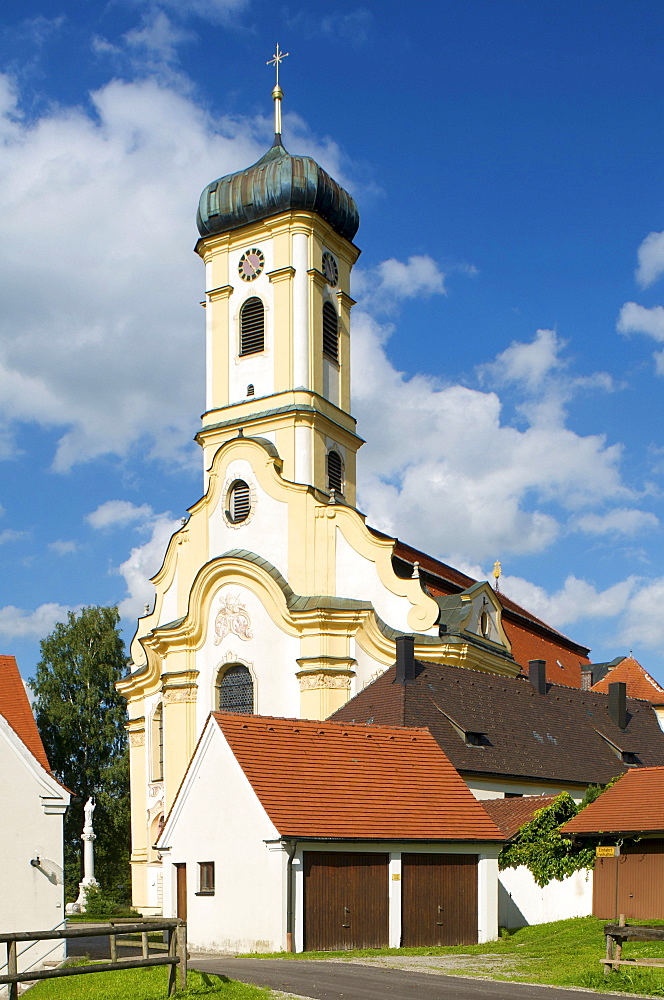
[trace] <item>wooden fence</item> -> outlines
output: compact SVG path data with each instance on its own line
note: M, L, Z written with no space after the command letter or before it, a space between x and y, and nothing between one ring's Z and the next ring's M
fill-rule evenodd
M7 948L7 974L0 977L0 985L9 984L9 1000L18 1000L18 983L69 976L152 966L169 966L168 997L176 992L176 967L179 967L179 982L182 989L186 988L187 963L186 923L178 919L150 919L132 923L118 923L44 931L30 931L0 934L0 943L5 943ZM103 936L109 937L111 963L92 963L82 966L62 966L48 970L17 972L17 942L27 941L67 939ZM118 959L117 937L131 934L141 934L141 958ZM167 931L167 955L150 956L148 934L154 931Z
M619 924L605 924L604 931L606 938L606 957L600 960L604 966L604 975L609 975L611 971L618 971L621 965L634 966L644 966L656 968L664 968L664 957L649 959L622 959L622 949L625 941L664 941L664 927L641 926L626 924L621 913Z

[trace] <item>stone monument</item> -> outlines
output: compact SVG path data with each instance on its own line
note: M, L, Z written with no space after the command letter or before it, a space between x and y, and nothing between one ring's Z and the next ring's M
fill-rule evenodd
M94 876L94 841L96 837L93 827L93 815L96 805L94 794L86 802L84 808L84 824L81 838L83 842L83 853L84 873L83 878L79 885L79 893L75 902L66 905L66 913L81 913L85 908L87 888L99 885Z

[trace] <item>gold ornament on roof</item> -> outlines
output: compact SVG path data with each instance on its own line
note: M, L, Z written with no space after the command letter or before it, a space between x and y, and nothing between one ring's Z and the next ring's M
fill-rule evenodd
M496 560L494 563L493 571L493 575L495 582L495 588L497 592L499 589L499 578L501 574L502 569L500 561Z

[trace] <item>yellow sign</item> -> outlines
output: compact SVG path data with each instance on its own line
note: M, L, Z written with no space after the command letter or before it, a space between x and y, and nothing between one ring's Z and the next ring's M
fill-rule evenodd
M607 857L612 857L616 856L617 852L617 848L613 846L596 846L596 857L600 858Z
M393 873L392 876L392 880L395 881L400 881L401 876L397 873Z

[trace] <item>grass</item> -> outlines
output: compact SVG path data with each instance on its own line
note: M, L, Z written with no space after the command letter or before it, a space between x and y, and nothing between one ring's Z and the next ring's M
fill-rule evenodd
M68 977L38 982L29 992L30 1000L102 1000L166 1000L168 972L165 968L153 967L92 974L88 976ZM187 977L187 989L176 994L178 1000L203 997L215 997L221 1000L269 1000L272 995L269 990L240 983L222 976L217 976L190 970Z
M464 960L463 967L454 969L441 962L441 969L447 974L474 975L497 980L586 988L607 991L639 993L664 998L664 969L624 968L605 977L600 961L605 955L604 921L589 916L523 928L513 932L506 932L496 941L484 944L439 948L367 949L343 952L308 952L295 955L264 955L252 957L285 957L293 959L323 959L333 957L351 961L355 958L386 956L400 957L413 956L496 956L496 965L481 960L475 965ZM664 944L660 942L626 942L623 951L623 958L664 958ZM638 921L643 924L662 925L664 921Z

